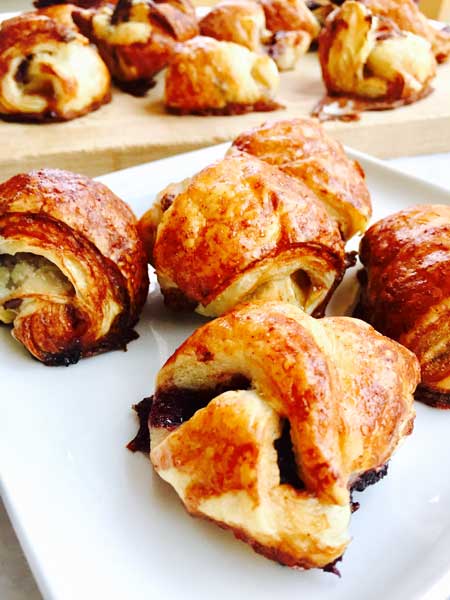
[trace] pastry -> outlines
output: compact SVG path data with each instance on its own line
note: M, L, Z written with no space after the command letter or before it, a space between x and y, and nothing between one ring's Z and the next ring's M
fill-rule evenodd
M328 17L325 28L319 38L319 56L323 79L329 96L322 100L313 113L323 119L344 117L346 120L360 110L375 110L390 109L414 102L428 95L432 90L431 83L436 73L436 62L429 41L419 36L399 29L394 22L383 17L375 17L365 5L359 2L348 1Z
M71 4L85 9L90 8L96 8L102 5L108 4L113 5L117 4L118 0L34 0L33 5L37 8L44 8L53 6Z
M189 0L169 0L165 1L139 0L119 0L116 6L106 4L98 9L85 12L79 23L82 30L98 47L101 54L109 68L114 80L122 89L135 95L144 95L153 84L155 75L167 66L177 42L184 42L198 34L198 25L194 8Z
M216 316L224 313L243 301L261 299L279 299L295 303L311 314L321 315L334 289L341 279L345 270L344 247L337 226L314 195L301 183L253 157L243 155L223 159L204 169L179 185L177 194L173 185L161 194L154 207L141 218L140 228L167 304L174 309L190 308L203 315Z
M365 231L372 212L370 197L365 181L364 173L360 165L347 157L341 144L327 135L321 125L310 119L293 119L271 123L267 123L243 133L236 138L230 151L232 153L238 151L253 155L279 168L308 186L325 205L329 213L338 223L341 233L346 241L356 233Z
M4 118L15 120L58 121L73 119L96 109L110 101L110 77L107 69L97 51L84 36L77 32L75 28L42 14L34 13L28 13L4 22L0 25L0 115Z
M258 0L264 10L267 28L272 32L285 31L306 31L310 36L311 40L316 38L319 33L320 27L316 18L307 6L304 0Z
M247 0L224 0L213 7L208 13L199 23L200 32L202 36L212 37L221 41L233 42L244 46L250 50L255 52L259 52L263 50L263 44L271 39L271 34L266 28L265 18L263 9L258 3Z
M362 290L361 299L356 314L366 320L382 333L398 341L416 354L421 365L422 381L416 392L416 399L441 408L450 408L450 206L438 205L422 205L399 212L378 222L367 231L360 245L360 258L366 270L361 273Z
M103 185L85 177L64 171L45 169L15 176L0 185L0 322L12 325L12 334L35 357L47 365L66 365L77 362L79 358L122 347L137 336L133 330L147 296L148 276L144 250L137 231L135 218L128 206Z
M283 107L273 99L279 84L279 74L275 63L267 56L257 54L240 45L229 42L222 42L212 38L200 36L178 45L167 70L165 84L165 103L168 111L177 114L220 115L231 115L254 111L271 111Z
M299 60L308 50L311 44L311 36L305 31L279 31L273 34L270 43L267 47L268 54L274 61L280 71L288 71L295 68Z
M360 490L384 476L388 462L400 442L412 432L414 418L413 393L421 374L415 356L402 346L384 337L362 321L343 317L313 319L295 306L274 302L249 304L201 327L176 351L159 372L152 404L148 401L152 464L159 475L172 485L192 515L205 518L227 528L266 557L292 567L312 568L317 567L336 572L335 563L341 557L350 541L348 528L352 509L352 490ZM130 450L143 449L142 440L130 443Z

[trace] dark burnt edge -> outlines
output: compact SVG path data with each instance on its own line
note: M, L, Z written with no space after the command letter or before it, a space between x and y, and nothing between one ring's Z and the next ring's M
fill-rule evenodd
M190 114L198 116L225 116L246 114L252 112L269 112L287 108L283 105L273 100L267 99L267 101L258 102L251 104L233 103L229 103L225 106L221 108L188 109L180 107L171 106L166 104L165 107L166 111L170 114L181 116Z
M142 452L147 455L150 453L150 440L149 419L150 413L154 399L154 395L149 397L145 398L140 402L132 406L133 409L137 414L139 422L139 428L136 436L125 446L132 452Z
M418 386L414 394L415 400L423 403L431 407L443 410L450 410L450 390L446 391L422 382Z
M336 565L343 560L343 558L344 554L343 554L330 563L321 568L323 572L325 572L333 574L340 578L342 577L340 572Z
M360 503L353 500L353 496L354 492L363 492L368 487L377 483L387 475L388 471L388 462L379 467L367 471L361 474L353 483L350 488L350 494L351 512L354 513L360 508Z

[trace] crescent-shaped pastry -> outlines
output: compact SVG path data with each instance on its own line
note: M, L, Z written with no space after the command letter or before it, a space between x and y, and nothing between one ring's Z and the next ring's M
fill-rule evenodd
M177 114L218 115L227 115L240 114L253 111L271 111L283 107L273 99L279 84L279 75L276 64L269 56L257 54L240 45L229 42L222 42L213 38L198 36L178 46L167 70L165 84L165 103L168 111Z
M327 135L323 127L318 123L309 119L293 119L264 124L237 136L229 153L242 152L256 156L262 160L281 169L310 188L324 204L330 214L337 222L345 241L357 233L365 230L372 213L370 197L365 181L365 174L358 162L348 159L341 144Z
M367 231L360 245L360 258L366 270L361 273L362 289L360 303L355 313L369 322L378 330L401 343L415 353L421 365L422 381L416 393L416 399L441 408L450 408L450 206L438 205L423 205L399 212L378 222Z
M212 37L221 41L233 42L244 46L250 50L256 52L261 52L263 48L263 44L271 38L271 34L266 28L264 12L261 6L255 2L247 0L224 0L216 5L203 17L199 23L200 32L202 36Z
M331 98L324 99L313 113L323 118L341 117L336 109L326 111L326 104L336 104L336 96L348 101L349 111L389 109L414 102L428 95L431 90L431 83L436 73L436 62L429 41L422 37L399 29L394 22L386 18L374 16L366 6L360 2L348 1L328 17L326 25L319 38L319 56L324 83ZM344 118L348 118L347 114L343 111Z
M96 50L85 37L76 31L75 27L53 19L43 14L28 13L4 22L0 25L0 116L15 120L58 121L73 119L96 109L110 101L110 78L107 68Z
M437 61L440 63L446 61L450 54L450 31L444 29L440 29L434 26L421 11L417 3L412 0L361 0L374 15L388 18L395 22L400 29L421 36L429 41Z
M150 0L119 0L116 6L106 4L97 10L85 12L79 23L82 30L98 47L101 54L109 68L115 81L122 89L135 95L143 95L154 83L154 78L157 73L167 66L177 43L186 41L199 33L195 10L190 0L170 0L157 2Z
M305 186L255 158L245 155L222 159L180 184L178 194L172 185L161 194L155 205L140 221L142 236L152 248L148 248L166 303L173 308L194 308L198 313L209 316L221 315L241 302L251 299L284 300L298 305L311 314L320 316L345 270L345 260L343 244L338 228L317 199Z
M13 325L13 336L24 345L33 356L48 365L72 364L83 357L126 346L136 335L133 330L147 295L148 275L144 250L137 231L135 218L128 206L103 185L80 175L58 170L41 170L15 176L0 185L0 322Z
M361 321L343 317L313 319L294 306L276 302L249 304L201 327L176 351L159 372L149 418L152 463L159 475L172 485L192 515L206 518L226 528L266 557L292 567L335 569L334 564L342 555L350 541L348 529L352 507L351 490L360 491L386 474L387 463L401 440L412 432L414 418L413 393L421 375L414 354ZM133 450L140 449L135 440L128 446Z

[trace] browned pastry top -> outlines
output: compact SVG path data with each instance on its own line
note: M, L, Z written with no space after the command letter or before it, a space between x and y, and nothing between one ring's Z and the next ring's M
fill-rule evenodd
M175 488L190 512L209 518L233 529L237 536L250 542L258 552L290 566L325 566L340 556L349 542L347 531L350 508L349 489L361 474L380 467L387 462L401 440L411 432L414 415L412 394L419 379L418 363L412 353L355 318L333 317L315 320L296 307L280 303L250 303L201 327L180 347L159 372L150 420L152 443L151 459L159 474Z
M364 278L360 314L386 335L398 340L418 355L422 370L422 382L450 391L450 207L442 205L423 205L399 212L380 221L370 228L361 242L360 256L368 275Z
M330 213L337 221L345 239L352 237L355 233L364 231L372 213L370 197L365 181L364 172L358 163L347 157L341 144L327 135L319 123L309 119L294 119L268 123L243 133L236 138L232 148L256 156L270 164L276 166L308 186L325 205Z
M258 0L265 12L267 28L272 32L285 31L300 30L308 32L312 39L316 38L319 32L319 24L316 18L308 8L303 0Z

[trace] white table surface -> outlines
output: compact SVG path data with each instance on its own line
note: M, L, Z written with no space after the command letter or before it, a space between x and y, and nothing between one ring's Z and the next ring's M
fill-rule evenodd
M38 590L3 506L0 501L0 600L41 600L41 596ZM394 159L388 162L404 171L450 189L450 153ZM446 600L447 594L436 589L432 596L425 600ZM431 200L424 197L425 203Z

